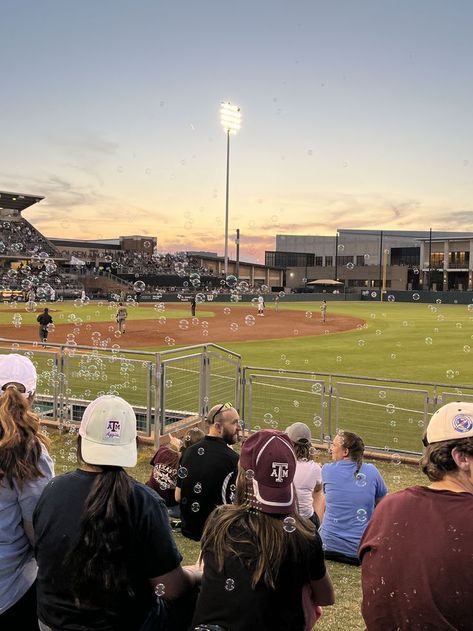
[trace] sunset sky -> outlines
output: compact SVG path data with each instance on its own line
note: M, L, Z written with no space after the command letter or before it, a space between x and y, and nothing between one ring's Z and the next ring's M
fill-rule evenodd
M223 253L225 190L225 135L219 124L219 104L223 99L241 106L242 130L231 140L230 231L241 228L242 258L264 261L264 249L274 249L275 234L334 234L336 228L473 230L473 3L469 0L258 0L172 0L1 0L2 36L0 40L1 99L0 190L40 195L47 198L24 215L48 237L111 238L129 234L157 235L160 251L203 249Z

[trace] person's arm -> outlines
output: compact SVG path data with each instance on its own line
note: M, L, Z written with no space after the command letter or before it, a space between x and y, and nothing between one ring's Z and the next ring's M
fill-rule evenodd
M318 517L321 523L322 522L325 510L325 496L322 485L319 491L314 490L313 499L313 504L314 510Z
M333 605L335 601L335 596L332 581L327 571L325 575L321 580L314 580L310 581L313 604L321 606L326 606Z
M159 591L161 596L166 600L174 600L180 597L183 593L200 584L202 575L202 570L195 566L178 566L177 568L161 576L155 577L149 579L152 588L155 589L158 585L162 585Z
M33 525L31 521L23 520L22 524L23 526L24 531L32 547L34 546L34 532Z
M179 503L180 503L181 499L181 488L177 486L176 485L175 492L175 501Z
M387 495L388 491L387 487L382 476L378 470L377 471L377 480L376 487L375 506Z
M322 488L322 483L317 483L314 488L312 493L313 503L313 507L314 511L319 517L320 520L319 511L322 507L322 512L323 515L323 510L322 505L323 501L324 500L319 497L324 494L323 493Z

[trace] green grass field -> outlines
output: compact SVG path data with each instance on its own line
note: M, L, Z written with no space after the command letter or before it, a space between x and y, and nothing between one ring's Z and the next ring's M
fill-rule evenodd
M329 302L328 317L337 314L351 315L365 320L365 327L353 331L301 338L288 329L286 337L276 340L250 341L242 343L225 342L226 347L242 355L245 364L279 368L385 377L392 378L445 382L454 384L469 383L473 329L473 305L454 305L407 303ZM53 310L59 310L55 319L56 323L73 322L80 327L87 327L95 322L113 321L116 307L105 302L96 302L80 308L72 302L52 305ZM172 303L160 303L161 312L149 303L129 309L129 327L134 320L156 319L163 314L169 319L179 319L183 317L182 311L173 308ZM0 312L0 324L11 324L16 312L22 316L21 325L35 324L37 314L27 312L20 305L3 306ZM273 316L284 319L284 309L300 312L301 321L307 312L318 312L318 302L282 303L280 313ZM250 305L228 303L229 309L255 313ZM198 317L212 320L212 312L201 305ZM168 350L169 346L155 346L150 339L149 351ZM15 338L15 328L12 323L11 338ZM267 308L267 315L271 315L272 306ZM90 331L92 345L93 325Z
M274 372L252 370L246 375L252 383L242 414L248 425L254 428L268 426L283 428L295 421L303 421L313 427L313 436L320 439L333 435L340 428L357 431L364 436L367 445L398 451L419 451L425 420L441 400L445 401L473 395L470 373L473 326L472 305L454 305L407 303L333 302L328 304L328 320L336 314L356 316L365 322L353 331L306 337L295 336L292 323L285 338L234 343L224 341L223 346L240 354L244 365L273 368ZM70 352L62 366L55 366L50 353L35 349L40 373L39 392L51 395L64 385L65 403L70 399L89 400L98 394L109 393L119 394L134 404L144 406L153 401L154 385L150 369L154 357L142 351L171 351L179 355L177 346L156 346L150 333L149 346L132 355L124 349L125 339L111 341L116 345L113 353L101 347L94 335L94 322L113 322L116 308L104 301L79 307L76 302L52 304L55 322L74 322L75 328L84 328L94 350L83 353ZM199 357L191 357L168 367L164 382L165 410L198 410L200 367ZM213 365L209 401L234 399L232 370L224 360L216 359ZM145 304L129 308L129 328L133 328L133 321L164 317L177 322L184 314L171 303ZM303 322L310 312L318 317L319 302L282 303L280 313L275 313L269 305L266 316L284 321L285 310L295 312ZM12 323L21 314L21 326L35 323L36 314L5 305L0 311L0 324ZM208 341L212 341L212 312L200 304L199 315L210 323ZM232 312L255 313L250 304L227 303ZM437 387L411 385L418 380L444 384ZM316 374L328 373L345 375L329 379ZM406 393L406 385L390 381L406 380L411 391ZM368 379L361 381L354 379L354 375L364 375ZM10 337L15 337L16 328L12 324ZM374 378L386 380L375 383Z

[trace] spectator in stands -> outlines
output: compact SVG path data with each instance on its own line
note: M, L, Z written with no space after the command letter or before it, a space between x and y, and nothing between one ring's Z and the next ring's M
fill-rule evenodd
M193 629L217 628L244 631L255 629L270 629L274 631L300 631L311 629L320 611L320 605L331 605L335 601L331 581L326 571L321 541L312 523L296 514L293 480L296 469L296 458L290 441L284 433L273 430L262 430L251 435L242 446L234 505L219 506L209 517L202 539L202 551L204 570L201 590L197 603L193 623Z
M49 308L44 308L44 312L37 317L37 321L39 324L39 335L40 341L44 346L47 340L50 326L54 322L49 312Z
M34 514L35 548L39 569L37 586L39 619L46 629L113 629L117 631L132 631L145 628L158 628L164 616L162 595L167 603L190 591L201 580L198 572L180 565L181 557L173 540L164 503L155 492L130 477L122 467L134 467L137 461L136 418L132 407L120 397L104 394L86 407L80 426L77 447L79 467L76 471L57 477L45 488ZM186 628L187 623L182 620L180 628ZM183 605L180 610L183 614L187 611Z
M363 464L364 444L361 437L351 432L343 431L337 434L332 443L331 452L333 463L324 465L322 469L323 489L324 495L321 496L322 506L317 508L317 513L324 516L320 530L326 559L359 566L357 551L360 540L370 520L376 504L388 493L383 479L377 468L372 464ZM325 503L325 513L323 513L323 503Z
M397 629L404 631L415 629L469 630L473 628L471 605L473 601L473 583L471 577L473 553L473 403L453 402L445 405L435 412L430 420L424 440L425 450L421 463L422 470L432 483L428 486L414 486L388 496L376 510L360 544L363 595L362 612L368 630Z
M237 410L229 403L215 405L211 408L206 419L208 426L208 433L203 440L187 449L181 461L176 488L176 500L180 503L183 535L191 539L200 540L206 520L216 506L232 501L237 470L238 456L230 447L238 441L240 426L240 419Z
M322 473L320 465L316 464L313 459L311 453L311 433L309 427L303 423L297 422L287 428L286 432L293 444L297 460L296 472L294 479L294 486L296 490L298 503L298 511L300 515L313 521L314 525L318 529L320 525L320 520L315 511L315 507L319 506L318 496L322 490Z
M40 431L39 419L31 410L37 379L36 370L28 358L14 354L0 357L0 629L5 630L29 631L38 630L36 610L36 581L37 567L33 552L33 534L32 519L34 509L43 489L53 475L53 465L47 451L48 441Z

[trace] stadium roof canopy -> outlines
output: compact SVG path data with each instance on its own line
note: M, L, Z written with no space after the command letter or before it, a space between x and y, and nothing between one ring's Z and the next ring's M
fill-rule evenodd
M0 191L0 209L17 210L21 212L27 208L40 201L44 199L44 197L38 196L27 195L15 193Z

